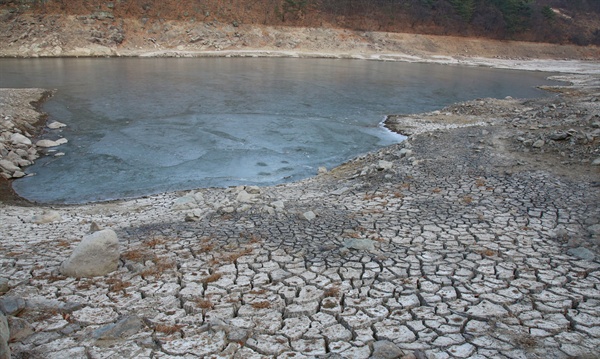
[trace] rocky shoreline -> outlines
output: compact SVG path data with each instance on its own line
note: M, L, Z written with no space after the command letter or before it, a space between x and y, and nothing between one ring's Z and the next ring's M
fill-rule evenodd
M391 129L411 136L407 141L366 155L310 179L272 187L241 187L170 193L129 200L73 206L28 206L0 203L1 266L0 285L0 349L10 349L15 358L186 357L245 358L336 358L595 357L600 355L600 264L599 260L600 230L600 77L596 75L565 75L562 79L572 84L548 88L558 96L539 99L477 99L421 115L390 116L385 124ZM114 232L119 245L116 269L105 275L88 278L63 269L84 238L101 230ZM44 92L33 90L18 105L30 112L30 101ZM30 118L40 120L39 113L29 112Z
M46 114L40 112L39 107L47 99L52 96L53 91L42 89L0 89L0 201L22 201L11 189L9 180L25 177L24 168L31 165L39 157L50 153L51 149L67 142L68 140L59 136L56 140L41 139L35 140L42 132L56 130L67 126L57 121L46 123ZM61 152L57 152L52 154L59 157Z

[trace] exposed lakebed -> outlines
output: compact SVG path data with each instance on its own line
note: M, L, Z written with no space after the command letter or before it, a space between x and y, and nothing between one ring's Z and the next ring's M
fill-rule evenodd
M51 118L67 124L65 129L48 131L44 136L51 139L66 137L70 142L57 148L65 156L41 158L26 171L35 175L15 181L12 185L19 195L37 202L84 202L136 196L174 190L243 184L269 185L304 178L315 174L319 166L330 168L358 155L403 140L382 127L380 122L389 114L430 111L458 101L486 97L539 97L545 94L534 86L548 83L545 73L434 65L345 60L299 59L200 58L196 59L133 59L1 59L1 87L37 87L57 89L56 95L42 107Z

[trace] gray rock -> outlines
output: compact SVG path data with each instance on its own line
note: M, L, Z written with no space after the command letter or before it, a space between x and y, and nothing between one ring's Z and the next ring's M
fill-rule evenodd
M60 215L57 211L47 210L49 211L45 211L40 214L35 215L32 217L31 222L38 224L45 224L54 222L62 220Z
M402 148L399 152L399 154L401 158L405 157L409 157L412 156L413 152L412 150L406 148Z
M204 214L202 210L200 209L193 209L193 210L187 213L186 212L185 221L188 222L193 222L201 220L204 216Z
M500 305L491 302L487 300L483 300L483 301L475 306L471 307L466 313L473 316L481 318L502 317L508 314L506 309Z
M559 141L567 139L567 138L571 135L567 132L558 131L550 135L549 138L555 141Z
M344 247L349 249L364 250L372 251L375 250L374 243L372 240L366 239L357 239L351 238L344 241Z
M84 307L84 303L78 302L65 302L54 299L49 299L42 297L34 297L27 300L26 303L27 308L30 308L37 311L55 311L57 310L64 313L70 313L76 310L78 310Z
M98 222L92 221L91 225L90 226L89 232L92 233L97 232L103 229L96 223Z
M245 189L249 194L253 194L257 195L261 193L260 187L256 186L246 186Z
M57 121L53 121L47 125L48 128L53 129L57 129L62 128L68 126L65 124Z
M399 358L403 355L403 351L394 343L386 340L380 340L373 343L373 351L371 359L392 359Z
M95 339L104 340L110 340L123 339L133 335L140 331L144 325L144 324L140 318L136 316L129 316L120 320L115 323L104 326L95 330L92 335Z
M316 214L312 211L308 211L304 213L303 212L302 217L305 219L309 221L310 221L316 218Z
M594 160L593 160L591 164L595 166L600 166L600 157L598 158L597 158Z
M546 143L542 140L538 140L533 143L532 147L536 148L540 148L544 146L545 144Z
M246 190L243 190L239 192L236 198L237 201L243 203L250 203L255 202L256 195L248 193Z
M285 205L283 201L279 200L271 203L271 206L276 209L279 210L283 210L285 207Z
M10 337L10 334L8 324L6 317L2 314L0 314L0 359L10 359L11 357L10 349L8 345L8 341Z
M384 170L388 170L392 169L393 165L393 163L388 161L382 160L380 160L377 165L377 170L383 171Z
M118 239L116 233L110 229L105 229L91 234L84 237L82 241L75 249L72 254L61 266L61 272L65 275L73 277L87 277L102 276L115 271L118 267L120 253Z
M232 342L244 342L248 339L249 335L250 334L248 330L241 328L231 328L228 333L228 340Z
M9 349L8 343L0 339L0 359L11 359L11 355L10 348Z
M44 140L40 140L36 142L36 146L39 147L46 148L59 146L60 145L58 142L50 140L46 140L46 139Z
M10 335L8 323L6 316L0 313L0 340L7 342L9 341Z
M10 141L14 144L20 144L31 145L32 143L30 139L23 135L18 133L13 133L10 138Z
M587 228L589 232L593 235L599 235L600 233L600 224L597 224L590 226Z
M173 210L186 210L191 209L198 208L198 204L195 197L194 197L190 195L186 195L175 200L175 201L172 207Z
M8 172L14 172L20 170L20 168L18 167L10 161L6 160L2 159L4 160L0 160L0 168L3 169Z
M572 248L567 251L567 253L571 255L584 260L592 261L596 258L595 253L588 249L584 247L578 247L576 248Z
M6 278L0 278L0 294L3 294L9 291L10 288L8 282L9 284L9 280Z
M0 311L6 315L16 315L20 313L26 306L26 302L23 298L19 297L11 296L4 296L0 298Z
M18 317L10 316L8 319L8 323L10 330L10 337L9 342L20 342L30 336L34 333L34 329L32 325L24 319Z

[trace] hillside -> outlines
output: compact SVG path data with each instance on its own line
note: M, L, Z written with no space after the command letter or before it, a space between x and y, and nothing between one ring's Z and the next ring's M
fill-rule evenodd
M123 6L126 2L103 3L100 7L75 7L76 2L63 2L65 9L61 12L58 1L46 1L45 5L19 6L5 2L0 8L0 57L109 56L238 56L277 56L314 56L372 58L391 60L455 63L482 57L497 60L547 59L596 60L600 58L600 47L511 40L504 40L470 36L423 34L406 32L373 31L354 29L324 22L317 24L309 17L286 19L286 21L258 21L251 11L244 12L244 18L251 21L232 20L234 11L227 18L228 11L212 12L207 10L205 14L214 14L199 20L185 10L178 19L176 7L161 12L157 1L156 7L136 8L134 0L129 10ZM259 0L248 5L258 6ZM515 67L513 62L504 66Z
M478 37L496 39L559 43L572 43L578 45L600 45L600 1L594 0L371 0L239 0L219 1L215 0L193 1L165 0L126 0L106 1L72 0L68 1L56 0L39 1L33 0L2 0L0 4L0 11L4 19L21 14L95 16L99 18L116 20L131 19L140 20L146 27L172 20L188 22L216 22L237 25L289 26L338 28L350 30Z

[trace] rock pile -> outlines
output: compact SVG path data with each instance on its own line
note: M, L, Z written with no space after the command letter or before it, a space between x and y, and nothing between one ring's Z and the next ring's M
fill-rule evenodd
M5 179L21 178L27 175L23 168L32 164L41 154L44 149L61 145L68 141L64 137L53 140L43 139L33 143L32 138L39 133L35 125L43 120L43 116L35 108L35 103L39 100L51 95L49 91L38 89L0 89L0 175ZM48 129L56 130L66 126L56 121L48 124ZM15 108L21 108L27 106L28 111L15 112ZM26 106L22 103L28 101Z
M268 196L262 196L262 192L260 188L256 186L238 186L227 189L224 193L224 195L217 198L206 199L203 195L201 191L193 191L175 200L172 205L172 210L185 212L185 221L198 221L210 214L227 214L249 212L263 212L272 214L285 212L285 203L281 200L273 199Z

